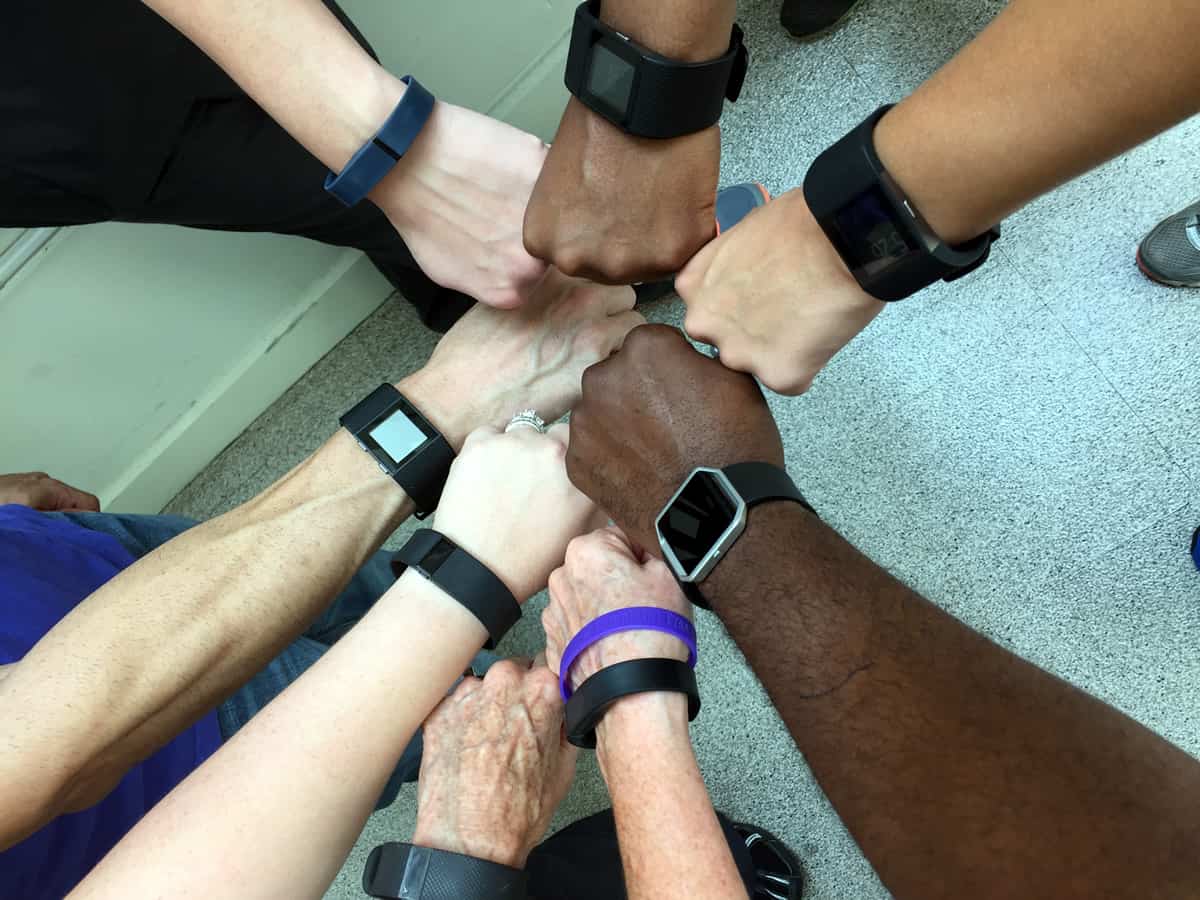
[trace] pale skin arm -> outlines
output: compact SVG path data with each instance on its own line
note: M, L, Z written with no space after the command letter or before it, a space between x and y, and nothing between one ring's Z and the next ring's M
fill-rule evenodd
M546 152L539 139L469 110L439 101L411 149L368 195L394 225L424 272L438 284L464 292L489 305L508 308L527 300L547 267L524 251L521 239L523 213ZM359 148L372 139L404 95L407 86L372 59L320 0L146 0L146 4L174 25L229 74L288 133L333 171L340 171ZM314 195L319 195L322 185L313 184Z
M682 896L703 900L723 900L745 896L744 887L700 773L688 732L686 697L680 694L645 694L622 700L608 711L597 730L597 755L611 796L629 900Z
M470 613L416 573L409 572L317 663L271 703L214 756L158 805L100 864L71 896L75 898L124 897L320 897L336 874L364 824L403 748L485 640L484 628Z

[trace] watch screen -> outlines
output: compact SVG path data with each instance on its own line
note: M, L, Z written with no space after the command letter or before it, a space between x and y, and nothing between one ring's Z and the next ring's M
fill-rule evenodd
M398 410L382 422L368 432L371 439L397 463L401 462L427 440L427 435L402 412Z
M593 46L593 51L586 86L588 93L599 100L617 116L623 117L627 110L632 89L635 70L632 64L618 56L602 44L598 43Z
M659 522L659 530L684 570L691 573L735 520L738 506L725 492L712 473L698 472L691 477Z
M842 240L842 252L853 270L859 270L867 276L875 275L891 267L916 249L902 229L896 224L891 204L880 188L872 187L837 212L834 218L836 228Z

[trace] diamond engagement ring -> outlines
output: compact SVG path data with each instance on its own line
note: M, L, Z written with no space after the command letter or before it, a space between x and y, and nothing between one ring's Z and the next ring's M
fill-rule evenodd
M532 428L542 434L546 433L547 427L543 419L537 414L536 410L531 409L527 409L519 412L512 418L504 430L507 433L517 428L524 427Z

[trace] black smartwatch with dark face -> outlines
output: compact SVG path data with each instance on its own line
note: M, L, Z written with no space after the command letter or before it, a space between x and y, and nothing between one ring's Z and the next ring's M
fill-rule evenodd
M455 458L454 450L436 428L392 384L383 384L340 418L338 422L353 435L363 449L373 456L382 470L397 482L414 502L417 518L423 519L436 509L451 466Z
M576 12L565 75L565 85L584 105L631 135L667 140L703 130L719 122L725 99L737 101L748 67L748 54L740 27L734 25L728 50L718 59L696 63L677 62L643 47L599 20L600 0L581 3Z
M992 242L1000 237L999 226L962 245L948 245L939 238L885 168L874 150L873 134L876 124L892 106L882 107L816 159L806 174L803 190L811 212L864 291L882 301L896 301L904 298L939 280L952 281L976 269L988 258Z
M706 606L698 587L733 546L746 527L749 508L763 503L775 501L792 501L812 510L785 470L765 462L743 462L721 468L697 467L663 508L656 521L656 530L664 559L692 601L698 605Z

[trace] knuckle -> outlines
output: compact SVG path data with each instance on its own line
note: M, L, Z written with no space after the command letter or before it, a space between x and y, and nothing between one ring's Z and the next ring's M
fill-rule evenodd
M504 659L496 662L489 668L483 680L484 687L491 689L508 689L520 682L521 676L521 670L517 663L510 659Z

